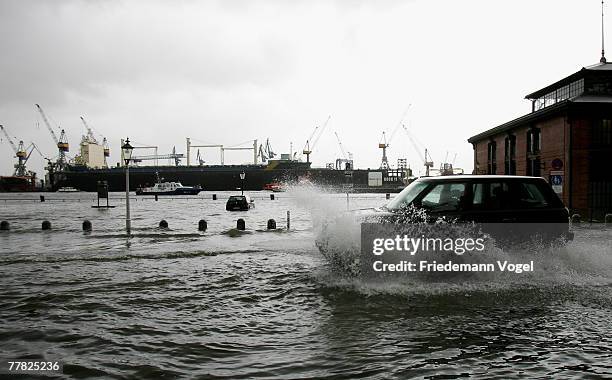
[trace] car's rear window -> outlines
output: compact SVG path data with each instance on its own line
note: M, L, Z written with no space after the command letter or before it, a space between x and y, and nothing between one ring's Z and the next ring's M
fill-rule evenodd
M490 210L513 209L532 209L554 207L563 207L558 198L549 188L547 184L543 182L510 180L512 181L504 181L476 182L472 184L472 205L474 209L486 209Z

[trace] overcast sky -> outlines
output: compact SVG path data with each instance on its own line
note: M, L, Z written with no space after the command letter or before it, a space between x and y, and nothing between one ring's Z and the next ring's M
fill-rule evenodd
M36 142L46 155L57 156L56 149L33 104L39 103L53 122L66 130L73 156L84 131L78 116L84 116L95 131L107 137L111 145L111 165L119 160L119 140L127 136L138 143L159 146L160 152L185 152L185 138L231 146L250 140L269 138L276 153L301 150L316 126L332 116L311 157L315 166L323 166L341 155L334 132L338 133L346 150L353 153L357 168L378 167L382 155L378 145L383 129L390 135L410 103L404 122L430 152L437 166L448 156L458 155L455 165L472 170L472 148L466 138L531 111L525 95L600 60L600 0L349 1L274 1L48 1L0 0L0 121L16 139ZM416 152L402 129L390 140L389 159L393 165L404 156L415 169L421 169L421 151ZM0 175L12 175L14 154L3 135L0 145ZM244 163L252 157L247 152L226 152L226 163ZM29 167L42 175L43 159L33 156ZM205 161L219 163L217 151L202 150Z

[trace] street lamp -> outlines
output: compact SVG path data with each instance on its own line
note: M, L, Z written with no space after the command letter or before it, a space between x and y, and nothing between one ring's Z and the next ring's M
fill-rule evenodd
M129 198L129 163L131 159L133 148L129 142L129 138L127 138L125 142L121 147L126 168L126 231L129 238L131 231L130 209Z
M241 187L241 194L244 195L244 182L246 175L244 171L240 173L240 178L242 182Z

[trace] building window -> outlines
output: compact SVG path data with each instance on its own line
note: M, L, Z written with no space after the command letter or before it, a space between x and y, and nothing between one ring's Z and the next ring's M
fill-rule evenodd
M558 88L550 92L539 98L533 100L533 112L555 104L562 101L581 95L585 92L584 83L584 79L580 79L567 85Z
M541 130L538 128L531 128L527 133L527 164L526 173L528 176L532 176L541 177L541 159L540 155L542 139L541 141Z
M516 175L516 136L510 135L505 138L505 161L504 159L505 167L505 175Z
M496 174L496 144L493 140L491 143L490 141L488 145L487 166L487 174Z
M592 139L591 139L593 147L598 148L612 148L612 120L608 119L603 119L592 123Z
M528 176L541 177L541 162L539 157L535 158L528 158L527 163L527 173L526 173Z
M531 128L527 133L527 154L539 154L541 147L541 132L539 128Z

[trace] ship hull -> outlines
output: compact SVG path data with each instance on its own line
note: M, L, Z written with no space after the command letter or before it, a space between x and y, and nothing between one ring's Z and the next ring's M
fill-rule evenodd
M267 184L274 182L289 184L302 183L309 183L332 191L345 192L398 192L405 187L402 172L398 171L393 175L389 171L358 169L348 171L322 168L310 168L308 163L300 163L293 165L225 165L197 166L166 166L130 167L130 191L149 186L155 183L158 175L168 182L180 182L186 186L198 186L209 191L224 191L241 189L248 190L263 190ZM104 169L89 169L81 167L69 167L66 171L56 173L53 187L71 186L82 191L96 191L98 181L107 181L110 191L125 191L125 168L119 167ZM373 172L381 172L382 181L372 186L369 176ZM240 179L240 173L245 173L245 180Z
M36 191L35 182L32 177L8 176L2 176L0 179L0 192L27 192Z

